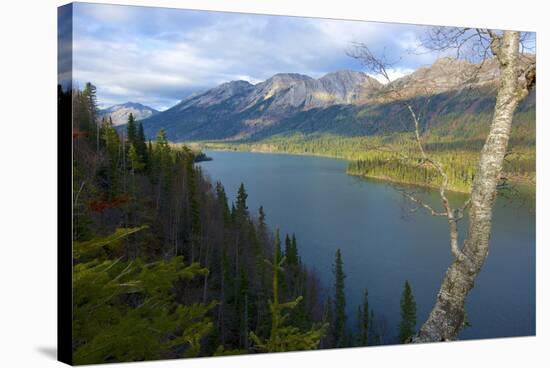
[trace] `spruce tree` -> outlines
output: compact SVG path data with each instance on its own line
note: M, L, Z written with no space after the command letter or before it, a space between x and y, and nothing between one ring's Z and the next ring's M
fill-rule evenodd
M324 304L323 313L323 322L327 323L330 327L329 333L323 338L322 343L322 348L331 348L335 347L334 335L333 331L334 313L334 304L331 295L328 295L326 300Z
M133 144L131 144L129 149L128 158L132 172L137 172L143 169L144 168L144 164L142 161L141 157L140 157L136 148Z
M416 330L416 305L410 284L406 280L404 287L402 295L400 304L401 308L401 321L399 330L399 334L400 342L403 343L408 342L413 335L415 334Z
M148 166L149 157L148 156L148 152L145 135L144 132L143 124L139 121L136 142L136 149L138 154L141 158L143 163Z
M97 99L96 92L97 92L96 88L92 83L88 82L87 82L83 91L83 94L85 98L88 105L89 111L90 109L89 113L92 114L92 118L94 119L96 118L95 114L97 113Z
M101 139L107 153L109 160L115 161L117 158L120 142L118 135L112 124L112 120L110 119L103 119L102 123L101 134Z
M286 234L285 239L285 253L286 261L287 265L294 265L293 259L291 258L292 256L292 243L290 240L290 236L287 235L289 234Z
M246 201L248 196L244 186L244 183L241 183L239 188L238 191L236 203L236 214L238 219L242 220L248 217L248 209Z
M282 266L285 260L280 253L281 246L280 241L279 229L277 227L275 237L273 263L266 261L271 267L273 271L272 285L273 297L270 302L271 320L271 330L269 338L263 341L253 332L250 332L250 337L254 341L256 349L263 352L282 352L298 350L309 350L317 348L327 326L326 325L314 326L310 329L306 331L302 331L298 328L287 323L288 318L288 314L282 314L286 309L291 311L296 308L303 298L301 295L294 300L284 303L280 303L279 298L279 273L283 270Z
M334 317L333 328L334 340L336 347L344 347L346 344L346 322L347 318L345 308L346 308L345 291L345 275L343 269L343 262L340 249L338 249L336 253L334 266L335 286L334 309Z
M278 290L279 284L279 273L282 269L282 265L284 261L283 257L281 253L281 243L280 239L279 228L277 228L276 231L274 243L273 269L273 303L279 303L278 297L279 298Z
M234 202L233 204L232 202L231 207L230 213L231 215L231 220L234 224L236 221L237 217L237 213Z
M140 258L131 260L111 259L106 258L109 253L118 253L123 249L125 238L146 229L146 225L134 228L118 228L115 233L105 236L100 236L84 242L77 241L73 242L73 256L75 260L73 286L75 291L73 312L74 316L73 334L75 343L74 358L75 364L95 364L99 363L159 359L173 353L175 347L186 347L185 356L197 356L200 352L205 337L213 330L214 326L208 313L215 307L215 303L206 304L196 303L181 304L176 301L173 294L175 285L182 280L190 280L205 276L209 272L197 263L188 265L184 263L182 256L155 262L147 262ZM142 294L145 302L135 305L128 303L128 295Z
M369 328L370 328L369 317L369 308L368 295L368 291L369 290L365 289L364 296L363 305L359 307L358 312L359 332L358 338L358 342L359 346L368 346Z
M260 206L259 208L258 227L260 239L265 240L263 241L267 240L267 233L268 231L266 221L266 215L264 211L263 206Z
M300 262L298 251L296 238L294 232L292 235L292 247L291 245L292 252L292 256L294 260L295 264L299 264Z
M355 342L356 342L356 346L362 346L362 323L363 315L362 306L358 304L357 311L357 334Z
M127 126L127 141L129 142L128 147L132 144L136 145L137 139L137 130L134 117L132 113L130 113L128 117Z
M147 155L149 160L148 165L148 170L150 173L152 166L153 166L151 161L153 157L153 151L154 153L152 141L149 139L147 146Z
M200 204L199 199L197 175L194 165L192 156L188 156L186 160L187 176L186 175L187 183L187 193L189 205L189 212L191 220L191 244L192 248L191 253L191 261L195 262L195 256L194 252L195 248L200 243L201 231Z
M260 205L259 210L259 221L260 225L265 225L265 220L266 216L262 205L261 207Z
M167 138L166 132L162 127L157 134L154 150L155 148L158 154L157 160L161 161L166 158L170 150L170 147Z
M374 311L371 309L369 316L369 336L370 336L369 340L371 341L371 345L380 345L383 343L381 334L380 329L377 322L375 318Z
M217 199L219 204L222 209L223 216L225 225L226 224L228 224L230 220L231 215L229 207L226 193L224 187L220 181L216 182L216 189Z
M278 231L278 228L277 228L275 241L274 244L274 250L275 258L276 260L280 260L283 256L283 253L281 247L281 243Z
M287 234L285 241L285 255L287 259L287 263L292 266L297 266L299 263L297 245L296 238L294 234L293 234L291 239Z
M97 115L98 109L97 104L96 87L89 82L87 82L83 91L82 95L85 101L85 105L87 109L86 129L89 134L89 137L95 141L96 147L96 153L99 153L100 131L100 125L97 119Z

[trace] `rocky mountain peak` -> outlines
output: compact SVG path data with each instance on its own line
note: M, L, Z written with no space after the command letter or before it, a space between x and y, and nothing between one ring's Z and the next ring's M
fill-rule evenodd
M333 72L327 73L318 80L327 81L340 81L345 83L354 82L360 82L368 76L364 72L346 69Z
M111 117L112 121L115 126L127 123L130 112L136 120L143 120L152 116L160 112L157 110L139 103L135 102L127 102L125 103L119 104L111 106L105 109L100 110L98 115L100 119L104 117Z
M375 79L360 71L346 70L340 70L335 72L329 73L319 79L325 89L331 94L335 95L338 99L344 103L357 103L382 87L382 84Z
M205 107L217 104L235 97L241 97L249 93L255 86L245 80L237 80L223 83L216 87L199 94L194 94L185 99L176 106L181 110L183 110L191 106L198 106Z
M361 71L340 70L326 74L317 79L306 75L294 73L278 73L262 82L253 85L245 81L227 82L209 90L189 97L174 107L148 119L144 127L149 135L155 134L161 126L169 129L173 140L230 138L237 139L290 130L297 124L302 124L306 131L359 129L359 124L374 124L385 119L384 114L366 119L363 112L378 106L381 111L386 111L384 106L395 104L397 99L417 98L430 94L440 94L445 102L448 96L459 94L465 86L480 88L482 96L493 92L490 87L498 81L498 69L494 59L488 59L482 64L473 64L463 60L446 57L437 60L431 65L420 68L410 74L384 85ZM279 125L287 127L279 131ZM458 93L446 94L452 90ZM367 110L362 105L370 105ZM373 130L378 128L369 125Z
M461 60L450 57L443 57L436 60L432 65L428 66L422 67L410 74L395 80L385 86L382 90L398 90L401 98L410 98L423 95L441 93L461 88L467 85L479 82L479 65L473 64L465 60ZM495 76L490 77L488 73L485 82L495 81Z

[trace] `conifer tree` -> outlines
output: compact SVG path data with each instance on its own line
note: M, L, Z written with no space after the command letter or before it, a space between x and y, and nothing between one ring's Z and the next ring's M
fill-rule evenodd
M195 169L193 163L192 159L187 159L187 177L189 204L190 202L191 220L192 232L197 235L201 234L200 233L200 205L198 195L198 189L197 174Z
M232 201L230 213L231 213L231 220L234 224L236 222L237 216L237 212L235 206L235 205Z
M240 323L240 329L239 333L241 341L240 344L245 350L249 348L248 334L249 328L249 320L248 293L249 289L248 276L246 271L244 267L240 269L240 273L238 279L237 306Z
M259 206L258 217L258 237L260 241L267 242L269 237L268 234L268 229L266 221L266 215L263 206Z
M285 255L287 259L287 262L289 265L296 266L299 264L299 259L295 234L292 234L292 239L287 235L286 239L285 240Z
M88 82L87 82L83 91L83 94L90 110L90 114L92 114L92 118L96 118L95 114L97 113L97 99L96 92L97 92L96 88L92 83Z
M331 330L329 332L323 339L323 348L330 348L335 347L333 328L334 318L334 304L331 295L328 295L324 305L323 316L323 321L329 325Z
M210 182L194 164L192 151L187 148L169 144L165 130L160 130L155 141L146 144L142 125L132 117L129 136L127 127L120 131L114 127L110 117L100 120L99 152L96 152L95 125L92 130L82 130L86 123L90 129L89 97L76 90L68 99L78 117L73 128L74 146L74 260L74 360L79 363L95 363L203 355L236 354L252 348L263 351L285 351L317 348L322 331L315 303L319 301L317 279L305 268L288 265L289 270L282 275L281 238L277 239L279 267L277 287L272 297L272 269L265 266L264 260L275 248L261 207L259 223L251 221L247 206L247 194L243 184L231 212L224 188L219 182L213 194ZM198 252L191 252L190 238L195 229L200 229L197 245ZM284 244L290 256L295 253L296 243L294 238ZM297 286L287 293L282 289L289 278L297 281ZM202 262L184 265L181 254ZM249 331L254 331L260 339L251 342ZM277 321L272 340L270 336L273 320ZM143 143L147 154L146 163L140 147ZM200 226L192 225L198 219Z
M292 235L292 248L291 246L292 252L292 256L295 264L299 264L300 262L300 258L298 252L296 237L294 233Z
M287 233L285 240L285 255L287 267L286 278L284 286L288 292L292 295L296 294L300 284L300 275L301 277L300 269L298 263L298 259L295 236L293 234L292 241ZM294 311L293 317L300 319L297 315L300 313L304 314L303 305Z
M133 144L130 144L130 146L128 154L128 158L130 165L130 167L133 173L137 172L143 169L145 165L142 161L141 157L140 157L136 148Z
M292 258L291 259L292 253L292 248L291 250L292 245L291 240L288 234L286 234L285 239L285 249L284 254L286 258L286 261L287 265L292 265L294 264Z
M406 280L404 287L402 295L400 304L401 308L401 321L399 331L399 338L401 343L405 343L409 341L411 337L415 334L416 330L416 305L409 282Z
M138 154L141 158L142 162L146 165L148 164L149 159L148 155L148 151L144 131L143 124L139 121L137 135L135 145L136 143L136 149Z
M280 241L279 229L277 227L275 237L273 264L267 260L266 261L271 267L273 271L272 285L273 291L273 297L270 302L271 318L271 332L269 337L264 343L254 332L250 332L250 336L259 351L268 352L282 352L300 350L309 350L317 348L327 326L313 326L310 330L303 332L297 327L285 324L288 318L288 314L283 314L283 311L295 309L303 298L300 296L292 301L284 303L279 303L279 273L283 271L282 266L285 260L280 253L281 246Z
M371 341L371 345L380 345L383 343L382 338L378 324L375 318L374 311L371 309L369 316L369 336L370 336L369 340Z
M216 182L216 193L218 202L222 209L222 210L224 221L227 225L229 223L231 215L229 207L226 193L224 187L220 181Z
M370 324L369 323L369 311L368 292L365 288L363 304L358 309L358 321L359 325L358 334L358 346L368 346Z
M241 183L239 188L238 191L236 203L236 213L237 217L239 220L243 220L248 217L249 213L248 214L248 209L246 201L248 197L248 195L245 189L244 184L245 183Z
M283 257L283 254L281 246L280 238L278 234L278 230L277 229L274 245L274 252L276 259L280 259L279 260Z
M156 154L158 163L159 163L161 168L166 169L169 163L168 162L170 159L169 155L170 151L170 147L167 138L166 132L162 127L158 133L156 138L155 147Z
M189 207L191 222L191 244L192 248L191 255L191 261L194 262L195 258L194 250L199 243L201 235L200 203L199 200L197 176L192 157L188 156L186 161L187 173L187 193L190 206Z
M343 269L343 263L340 249L338 249L336 253L334 267L333 271L335 279L334 315L333 329L334 339L336 347L344 347L346 343L346 322L347 318L345 308L346 308L345 291L345 275Z
M259 223L265 225L265 220L266 216L262 205L260 205L259 210Z
M132 113L130 113L128 117L127 126L127 137L128 143L129 141L128 147L132 144L136 145L137 139L137 130L134 117Z
M147 169L150 174L153 164L151 161L152 161L154 152L153 147L152 141L149 139L147 146L148 165Z
M356 346L362 346L361 341L362 343L362 318L363 314L362 307L361 305L358 305L357 310L357 335L355 339Z
M75 261L73 282L74 298L74 339L75 345L74 358L75 364L92 364L110 361L127 361L159 359L176 347L183 351L183 356L195 356L199 354L202 340L212 330L213 325L208 316L208 312L214 307L214 303L185 305L175 302L173 294L173 286L179 279L188 280L207 274L208 270L198 264L184 265L182 257L150 263L138 258L131 261L114 260L105 258L108 253L119 252L125 238L146 228L122 228L107 237L99 237L83 242L75 241L73 245ZM128 304L125 300L137 293L144 296L144 302L137 307Z
M88 128L88 133L90 134L90 138L94 139L96 144L96 153L99 153L100 133L100 125L97 119L97 113L98 109L97 104L96 88L91 82L87 82L83 91L82 96L84 97L87 108L88 118L87 122Z
M109 193L111 197L116 195L120 189L119 186L119 182L120 172L119 174L120 160L119 154L120 146L120 139L112 123L112 119L110 118L103 120L101 131L101 141L107 155L109 170Z

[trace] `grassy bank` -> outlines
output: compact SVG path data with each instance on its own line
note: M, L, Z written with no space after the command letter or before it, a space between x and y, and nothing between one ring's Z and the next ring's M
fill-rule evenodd
M347 174L372 178L398 183L436 188L441 184L441 178L432 167L421 164L418 151L410 135L402 134L394 134L390 136L358 137L347 137L327 135L309 136L297 134L289 136L281 136L254 142L241 141L237 142L222 141L206 142L192 142L191 145L204 149L272 153L285 153L336 158L348 160ZM425 146L431 156L442 164L449 177L449 190L460 192L469 192L474 178L482 142L478 139L456 140L433 138L425 141ZM534 187L536 162L534 145L527 145L512 141L510 152L506 159L504 171L509 183L522 183L522 185ZM402 159L405 154L410 159Z

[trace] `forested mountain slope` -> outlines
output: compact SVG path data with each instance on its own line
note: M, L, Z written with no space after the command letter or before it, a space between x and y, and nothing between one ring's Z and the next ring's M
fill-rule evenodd
M492 113L499 73L492 59L478 65L443 57L428 67L422 68L385 86L363 73L354 71L340 71L328 74L318 79L298 74L278 74L264 82L253 85L244 81L229 82L207 91L187 98L175 106L144 121L145 135L152 137L159 128L165 128L169 139L174 142L185 141L225 140L230 141L260 141L277 135L306 134L332 134L342 136L360 136L383 135L411 130L401 100L406 99L413 103L424 115L424 129L433 128L448 135L460 137L474 135L487 120L484 115ZM522 104L521 111L534 113L534 92L532 97ZM534 120L527 122L534 133ZM400 91L397 95L391 91Z
M221 183L211 183L194 163L198 155L186 147L169 145L165 132L160 130L155 140L147 143L141 125L130 115L124 136L120 135L108 119L96 119L95 87L88 83L83 91L59 92L60 103L72 104L73 116L73 293L73 341L74 363L81 364L232 354L282 349L286 351L319 348L327 327L323 306L324 295L316 275L300 261L297 238L293 236L280 236L278 230L267 228L263 208L248 208L246 187L242 184L232 204ZM274 300L296 301L282 310L269 309ZM275 275L268 263L282 265L284 253L284 270ZM274 337L283 342L275 346L269 343ZM273 329L273 318L281 322Z

